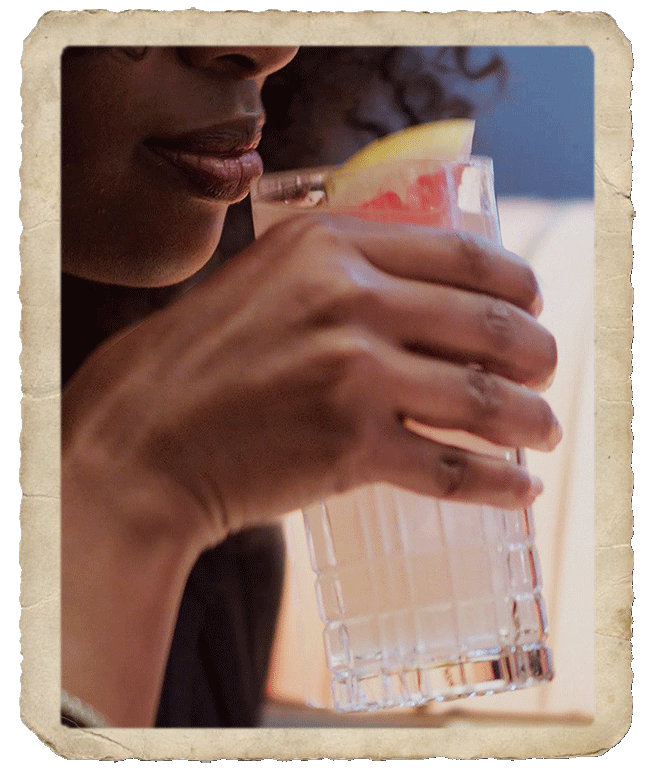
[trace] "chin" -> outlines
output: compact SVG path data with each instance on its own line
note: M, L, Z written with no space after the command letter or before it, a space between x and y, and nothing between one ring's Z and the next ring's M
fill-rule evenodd
M64 252L64 259L62 263L62 271L76 277L99 283L128 287L149 288L166 287L184 282L203 268L211 258L216 248L216 241L199 254L187 255L158 253L155 257L132 254L127 255L118 251L113 252L108 256L104 256L100 253L95 253L90 263L85 252L82 256L74 252Z
M223 216L213 217L209 220L184 220L180 230L153 230L149 224L147 234L136 228L109 229L98 221L86 223L86 231L62 230L62 272L91 281L128 287L164 287L184 282L204 267L214 254L221 235Z

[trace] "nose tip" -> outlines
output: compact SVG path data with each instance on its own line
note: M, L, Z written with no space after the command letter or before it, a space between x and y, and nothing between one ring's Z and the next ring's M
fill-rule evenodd
M295 56L298 47L259 47L255 46L229 47L208 47L197 46L182 48L182 56L191 65L202 68L212 68L229 67L248 77L254 77L265 76L280 69Z

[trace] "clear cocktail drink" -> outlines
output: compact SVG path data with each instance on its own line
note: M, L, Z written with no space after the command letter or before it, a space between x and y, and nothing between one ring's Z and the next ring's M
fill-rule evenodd
M365 710L443 700L528 686L552 678L551 656L546 646L546 621L530 510L516 511L438 500L381 483L359 488L303 510L312 564L316 573L319 610L325 625L324 638L335 706L341 710ZM329 169L286 172L263 176L253 191L253 211L256 235L301 209L317 209L388 222L403 222L459 229L500 241L490 159L472 158L459 162L428 160L400 161L391 167L372 169L348 202L328 202ZM501 449L462 432L440 431L410 422L413 430L446 443L521 461L521 452ZM396 182L395 189L377 189L386 180Z

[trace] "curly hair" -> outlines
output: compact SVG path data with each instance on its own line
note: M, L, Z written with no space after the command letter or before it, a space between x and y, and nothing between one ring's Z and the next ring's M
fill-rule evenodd
M445 118L466 117L474 115L504 88L507 76L506 65L495 51L466 47L302 47L292 63L267 79L262 93L267 115L267 123L260 148L267 169L272 170L340 162L357 147L402 127ZM349 137L345 143L341 138L344 127Z

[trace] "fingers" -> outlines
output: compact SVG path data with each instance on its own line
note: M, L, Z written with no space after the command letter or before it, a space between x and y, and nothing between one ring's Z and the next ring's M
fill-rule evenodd
M478 364L488 370L518 382L538 388L546 386L554 372L557 357L555 339L531 315L510 303L482 294L420 282L401 280L387 291L385 300L392 314L385 318L404 346L466 364Z
M427 282L433 282L482 293L505 300L535 316L542 310L542 299L536 278L530 267L520 258L504 249L477 236L411 225L407 231L403 226L365 224L361 227L352 220L345 227L350 239L369 261L385 272L400 277Z
M461 449L443 445L420 436L399 425L394 428L384 479L402 488L438 498L513 509L527 507L542 491L542 484L538 478L530 475L514 462L481 455Z
M421 356L404 354L393 358L391 385L395 412L399 418L410 418L426 425L450 430L465 431L495 444L511 448L526 447L549 452L559 443L562 433L560 425L547 402L535 392L504 378L479 370Z
M531 503L541 488L540 484L502 450L527 446L543 450L551 450L560 440L561 430L548 404L536 393L502 377L428 357L407 353L371 336L358 335L356 341L350 340L349 356L339 372L336 390L327 394L345 412L336 414L336 419L350 419L351 459L345 458L346 473L353 476L355 483L385 481L407 489L437 497L507 507L521 507ZM347 341L342 334L333 339L339 346Z
M307 239L303 246L317 248L324 255L345 251L345 245L354 247L367 261L385 273L395 277L440 284L482 293L505 300L537 317L542 309L542 299L536 278L532 270L521 258L499 246L478 236L426 226L378 223L349 216L311 213L292 218L274 227L262 238L271 243L282 238L288 247L295 248Z
M533 499L534 482L524 469L494 450L492 445L510 450L525 446L550 451L560 440L560 427L547 402L536 393L502 377L429 357L407 353L363 331L343 331L329 334L330 346L325 350L320 345L317 351L322 356L326 350L332 359L318 362L321 367L329 366L333 379L324 397L334 410L329 419L339 421L339 428L349 432L346 442L345 472L356 482L388 481L403 487L436 496L503 506L522 506ZM411 421L439 429L422 431L407 428ZM479 446L488 441L492 446Z
M292 248L300 255L302 269L308 256L315 275L300 296L301 302L311 301L311 324L358 323L375 331L393 343L463 364L477 364L490 371L535 388L548 386L556 364L556 341L533 317L540 305L537 282L530 268L522 261L499 247L468 236L416 226L380 225L344 217L335 220L307 218L293 220L285 235L290 235ZM317 265L321 274L316 282Z
M383 481L438 497L508 507L525 507L540 491L541 485L513 460L487 455L486 451L450 446L451 439L432 440L406 427L407 420L446 431L461 431L500 447L551 450L560 439L560 428L547 403L528 387L543 384L552 374L556 359L555 340L534 320L541 306L537 283L531 270L517 257L482 240L418 226L384 225L353 219L308 216L290 220L281 231L272 229L261 241L275 276L269 299L277 299L281 283L296 277L299 281L288 289L283 310L291 313L288 328L296 340L307 339L324 393L319 410L344 425L328 425L328 430L347 430L341 459L337 456L337 485ZM283 262L272 249L277 241L284 241Z

